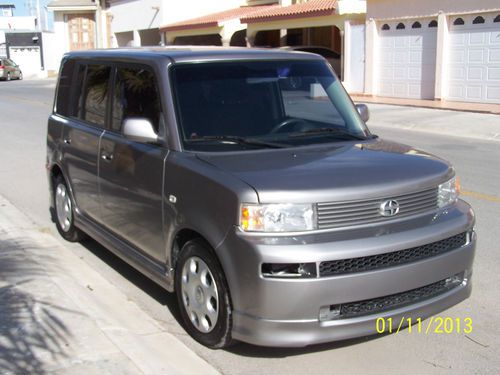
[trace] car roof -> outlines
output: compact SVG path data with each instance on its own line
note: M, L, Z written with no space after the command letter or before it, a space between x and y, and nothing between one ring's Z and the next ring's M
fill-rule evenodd
M125 59L140 60L163 59L168 58L174 62L216 61L241 60L254 60L271 59L275 60L286 59L317 60L321 58L313 54L275 49L266 49L238 47L186 46L169 46L165 47L138 47L106 49L101 49L71 52L65 55L71 58L94 59L110 59L114 60Z

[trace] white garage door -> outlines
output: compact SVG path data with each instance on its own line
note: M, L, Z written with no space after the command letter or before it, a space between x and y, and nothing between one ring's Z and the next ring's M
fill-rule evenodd
M40 46L18 47L13 47L9 47L9 53L10 59L14 61L20 68L22 72L24 77L32 77L37 75L41 70Z
M435 72L437 33L437 21L432 19L420 19L416 20L404 20L393 22L383 22L378 25L380 40L377 59L378 73L378 95L394 97L424 99L434 99Z
M500 104L500 14L486 14L470 16L458 16L450 18L450 36L448 66L447 99L461 101L495 103Z

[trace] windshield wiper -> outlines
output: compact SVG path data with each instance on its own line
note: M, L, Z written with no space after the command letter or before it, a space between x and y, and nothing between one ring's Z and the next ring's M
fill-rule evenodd
M192 139L186 140L189 142L211 141L228 142L234 144L247 145L264 147L271 148L281 148L288 147L287 145L276 143L263 141L252 138L241 137L237 136L221 135L215 136L204 136Z
M354 134L342 129L338 128L316 128L312 129L306 130L302 132L292 133L288 136L291 138L296 138L312 136L323 135L331 135L338 136L336 135L344 136L359 140L366 140L366 137Z

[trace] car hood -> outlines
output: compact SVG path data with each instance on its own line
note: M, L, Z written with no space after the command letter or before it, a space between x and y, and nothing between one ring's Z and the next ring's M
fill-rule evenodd
M271 203L290 202L296 203L337 201L370 198L389 197L434 187L453 176L454 172L448 162L408 146L393 142L377 139L368 142L356 143L329 144L321 146L251 151L228 154L224 153L213 154L199 153L198 158L242 180L255 189L261 203Z

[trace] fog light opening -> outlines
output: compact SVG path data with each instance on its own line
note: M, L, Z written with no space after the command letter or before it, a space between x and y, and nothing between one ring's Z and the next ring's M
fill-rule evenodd
M316 263L264 263L262 266L262 274L264 277L283 278L309 278L316 277Z
M319 315L319 321L326 321L333 320L339 317L341 312L341 306L339 303L338 305L334 305L324 306L320 308Z
M455 287L456 286L463 284L464 281L466 281L466 279L463 271L462 273L454 275L445 279L445 287L449 289L451 289Z

